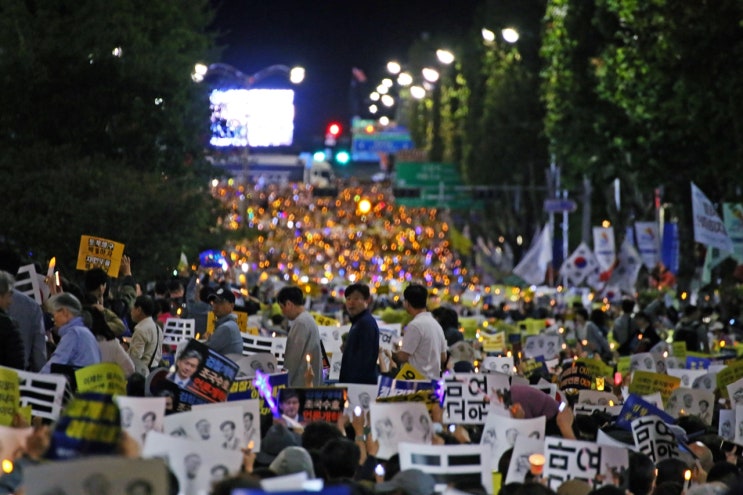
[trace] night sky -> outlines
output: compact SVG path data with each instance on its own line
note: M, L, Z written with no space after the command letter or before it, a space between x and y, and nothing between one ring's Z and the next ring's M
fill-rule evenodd
M471 27L478 0L381 0L365 2L353 0L222 0L214 2L218 9L214 27L220 33L217 43L225 48L220 62L231 64L248 75L273 64L302 65L307 69L305 82L297 89L295 142L309 146L312 139L317 140L324 132L326 124L332 120L348 122L351 116L349 91L351 83L351 68L358 67L367 74L370 84L378 85L389 59L404 60L410 46L426 32L436 38L463 32Z

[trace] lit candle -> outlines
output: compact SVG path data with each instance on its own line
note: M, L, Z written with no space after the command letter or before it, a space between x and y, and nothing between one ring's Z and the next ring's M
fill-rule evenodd
M688 469L684 471L684 476L685 482L684 493L688 492L689 489L691 484L692 472Z
M54 271L56 264L56 257L52 257L49 263L49 265L47 273L47 279L49 279L54 275Z
M14 469L14 465L12 460L8 459L3 459L2 462L2 471L7 474L11 473Z
M545 463L545 459L544 455L540 454L531 454L528 458L530 465L530 470L531 474L537 476L541 475L543 471L543 467Z
M311 359L310 354L306 354L307 369L308 368L310 368L311 364Z
M250 440L247 447L248 447L249 450L252 450L254 447L254 441L252 440Z

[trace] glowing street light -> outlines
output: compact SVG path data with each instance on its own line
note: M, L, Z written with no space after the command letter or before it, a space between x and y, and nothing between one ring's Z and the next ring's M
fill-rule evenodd
M509 43L513 43L517 42L519 38L519 34L517 30L513 28L510 27L502 29L501 33L505 41Z
M448 65L453 62L455 58L454 54L450 51L443 49L436 50L436 55L439 61L443 64Z
M408 86L413 83L413 79L412 77L409 73L405 72L401 72L398 76L397 79L397 83L401 86Z
M296 66L290 69L290 81L294 84L299 84L304 80L305 76L305 68L298 66Z
M387 107L391 107L394 105L395 101L393 97L387 94L383 95L382 94L381 100L382 104Z
M422 69L422 74L425 80L434 83L439 79L440 75L438 71L432 68L427 67L427 68Z
M426 90L422 87L417 85L411 86L410 93L410 94L414 99L418 99L419 100L424 98L426 94Z
M496 35L495 34L492 30L486 28L482 28L481 31L482 39L487 43L493 43L495 40Z
M389 61L386 66L389 73L394 75L399 74L402 68L400 64L398 62L394 61Z

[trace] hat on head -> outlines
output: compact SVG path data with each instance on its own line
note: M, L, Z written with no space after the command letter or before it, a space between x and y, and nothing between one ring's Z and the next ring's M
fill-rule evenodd
M269 466L286 447L295 446L301 446L301 437L297 434L291 431L281 424L274 424L269 429L261 442L261 451L257 453L256 460L259 464Z
M399 490L403 491L407 495L430 495L434 493L436 484L434 478L430 475L418 469L407 469L398 472L388 481L375 484L375 492L380 493L387 493Z
M471 362L465 360L461 360L454 363L453 369L455 372L468 373L474 373L475 369Z
M223 300L229 302L233 304L235 303L235 297L232 291L229 288L221 287L216 291L208 296L208 301L211 302L217 300Z
M290 446L284 448L269 465L269 469L278 475L286 475L303 472L306 472L310 478L315 478L315 476L312 459L308 451L302 447L296 446Z

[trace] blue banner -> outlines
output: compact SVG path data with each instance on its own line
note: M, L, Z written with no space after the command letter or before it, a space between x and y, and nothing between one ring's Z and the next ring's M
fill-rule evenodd
M658 416L661 420L670 425L675 423L675 419L660 409L634 394L630 394L624 404L615 425L626 430L631 431L631 422L635 419L649 415L653 415Z
M666 222L663 227L662 243L661 248L661 259L663 263L674 275L678 274L679 266L679 239L678 224L675 222Z

